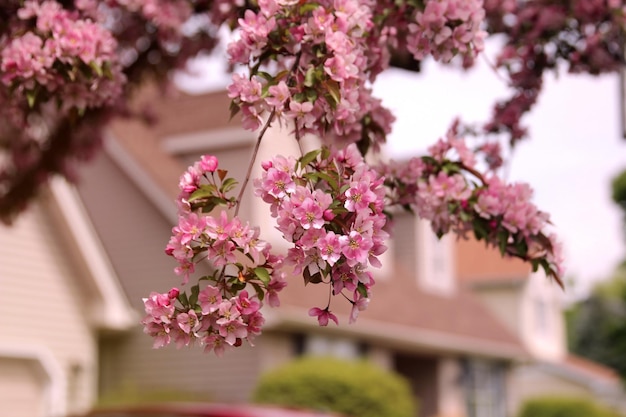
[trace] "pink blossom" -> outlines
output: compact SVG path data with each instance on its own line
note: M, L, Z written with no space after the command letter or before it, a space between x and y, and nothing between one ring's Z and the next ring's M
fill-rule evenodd
M216 334L210 334L202 339L202 343L205 347L204 351L207 352L213 351L216 355L216 356L221 357L225 352L230 345L225 343L224 338Z
M258 311L260 307L260 303L254 299L252 300L248 298L248 292L245 290L238 294L238 296L235 302L237 307L240 311L242 315L250 315Z
M221 304L222 300L221 292L216 287L209 285L199 292L198 297L198 301L202 309L202 315L210 314L218 310Z
M170 334L170 330L169 326L163 323L145 322L143 331L154 339L153 344L153 348L156 349L161 348L169 344L171 340Z
M338 326L338 321L337 317L327 309L322 309L315 307L309 310L308 314L312 317L317 317L320 326L327 326L330 320L334 321Z
M316 201L311 198L308 198L293 209L293 214L299 221L301 226L306 230L310 228L320 229L325 224L325 220L323 218L323 210Z
M168 294L163 294L155 292L151 292L148 298L143 298L144 307L146 312L153 322L154 321L165 323L170 323L172 317L174 313L175 309L171 299Z
M200 322L194 310L190 310L186 313L181 313L177 315L176 320L178 326L183 332L187 334L197 331L200 327Z
M230 322L240 317L241 313L237 308L236 304L231 302L227 300L223 300L220 304L218 308L218 315L221 317L217 320L217 324L222 325Z
M219 335L223 337L225 342L231 346L235 344L237 339L242 339L246 337L248 333L246 325L242 322L238 320L231 320L220 324L218 329Z
M280 301L278 297L278 292L280 292L287 284L284 278L284 275L280 274L275 274L272 278L268 286L267 291L268 289L267 296L268 304L272 307L280 307Z
M342 252L346 257L348 265L354 266L358 263L366 263L370 252L368 251L372 248L373 244L371 240L358 232L353 230L346 236L341 236L339 239L342 245Z
M201 168L203 172L214 172L217 170L218 166L218 160L215 156L211 155L204 155L201 157L200 164L200 168Z
M268 98L266 100L268 104L277 108L282 108L285 103L291 98L291 94L289 89L287 85L284 81L281 81L276 85L269 87L268 91L271 96Z
M227 211L221 211L219 219L214 218L216 217L208 216L206 219L206 235L212 239L220 241L224 241L228 239L236 226L236 222L231 221L228 217Z
M335 264L339 259L342 254L342 246L338 235L331 231L329 231L320 242L320 248L321 258L327 262L331 266Z
M349 189L345 191L346 201L344 205L347 210L354 212L359 212L363 210L369 210L369 204L377 200L377 196L370 190L368 182L352 182Z
M349 321L350 324L354 323L357 319L360 312L365 310L368 307L370 300L368 297L363 297L358 294L358 298L356 298L352 305Z

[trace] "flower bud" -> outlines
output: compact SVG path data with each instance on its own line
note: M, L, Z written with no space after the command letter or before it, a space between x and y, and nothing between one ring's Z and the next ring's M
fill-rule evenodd
M168 293L168 297L171 299L176 299L180 293L179 289L174 287Z
M217 170L218 164L218 158L212 155L203 155L201 158L200 162L200 166L203 172L214 172Z

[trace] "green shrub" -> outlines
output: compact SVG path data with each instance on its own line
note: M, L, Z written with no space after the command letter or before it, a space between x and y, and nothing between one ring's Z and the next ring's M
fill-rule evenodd
M303 358L263 375L258 384L254 394L254 401L257 402L338 412L347 416L360 417L411 417L415 415L417 405L411 393L408 382L398 375L384 370L370 363L363 361L346 361L330 358Z
M542 397L529 400L523 405L517 417L617 417L612 412L598 405L590 400L567 397Z

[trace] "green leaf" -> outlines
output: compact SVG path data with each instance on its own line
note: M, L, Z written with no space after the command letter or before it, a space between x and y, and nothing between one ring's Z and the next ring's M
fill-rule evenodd
M208 213L212 211L216 206L221 205L228 206L228 201L222 198L214 196L211 196L204 201L197 203L192 203L192 207L194 210L201 207L203 213Z
M508 245L508 241L509 235L508 231L504 230L500 230L497 235L498 245L501 255L503 255L506 253L506 249Z
M197 285L195 285L191 287L191 294L189 297L189 302L191 306L195 306L197 304L199 292L199 285L195 284Z
M327 90L329 94L333 101L329 103L333 108L340 102L341 98L340 90L339 85L336 81L331 80L325 83L325 85Z
M26 93L27 100L29 108L33 108L35 104L37 94L36 90L28 90Z
M305 2L300 8L300 13L303 14L314 11L316 9L320 6L318 3L312 2Z
M265 295L265 291L263 289L258 283L254 282L250 282L250 283L253 287L259 300L259 301L263 301Z
M333 190L337 190L338 186L338 184L335 178L334 178L326 172L321 171L317 173L319 178L323 179L324 180L330 185Z
M459 218L464 222L468 222L472 217L470 214L462 210L459 213Z
M231 285L230 288L231 291L237 292L241 291L246 287L247 283L245 282L241 282L236 279Z
M203 199L208 198L214 195L217 190L215 185L211 184L205 184L192 193L188 200L190 203L195 201L199 199Z
M315 75L315 68L314 66L310 66L307 70L307 71L305 75L304 85L307 87L313 87L315 84L316 79Z
M97 63L94 61L92 61L89 65L97 75L98 77L102 77L104 75L102 67Z
M189 303L186 292L180 292L177 298L180 303L185 307L187 307Z
M485 225L481 219L475 219L473 223L473 227L474 233L476 240L481 240L486 239L488 235L488 231Z
M274 77L270 74L266 72L262 71L259 71L255 74L263 78L271 83L274 79Z
M230 119L231 121L234 117L234 116L238 114L241 109L240 108L239 104L234 101L236 100L232 100L229 107L230 115L229 121Z
M362 297L366 297L368 296L367 291L367 289L363 283L359 282L357 288L357 290Z
M310 163L317 158L317 156L321 153L321 149L316 149L307 153L303 156L300 159L300 164L301 168L305 167Z
M254 271L255 275L266 285L268 285L271 279L270 275L267 269L262 267L258 267L254 269Z
M306 89L305 92L305 96L306 94L307 101L314 103L317 99L318 98L318 94L316 90L312 89Z
M237 186L238 182L236 179L232 178L226 178L219 189L224 193L227 193L233 189Z
M110 80L113 80L114 76L112 71L110 63L108 61L103 63L102 69L105 77Z

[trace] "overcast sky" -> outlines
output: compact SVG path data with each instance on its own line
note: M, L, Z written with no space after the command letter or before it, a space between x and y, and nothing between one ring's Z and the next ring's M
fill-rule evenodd
M595 78L583 75L569 75L564 72L557 78L549 77L538 104L527 118L531 138L517 148L511 162L508 179L529 182L535 190L535 203L543 210L549 212L558 233L565 244L567 278L575 278L576 285L567 291L570 296L585 294L592 282L609 277L616 264L626 255L621 229L621 215L610 199L610 179L626 166L626 140L622 139L619 112L619 81L616 75ZM397 117L394 132L389 139L388 151L392 157L400 158L423 153L426 147L444 133L453 117L460 116L466 121L487 121L494 99L506 96L507 92L503 81L497 77L481 58L477 67L468 74L427 61L420 75L392 69L381 75L375 87L375 92ZM179 82L201 92L224 87L224 79L216 76L222 70L221 59L201 61L191 67L198 77L179 77Z

